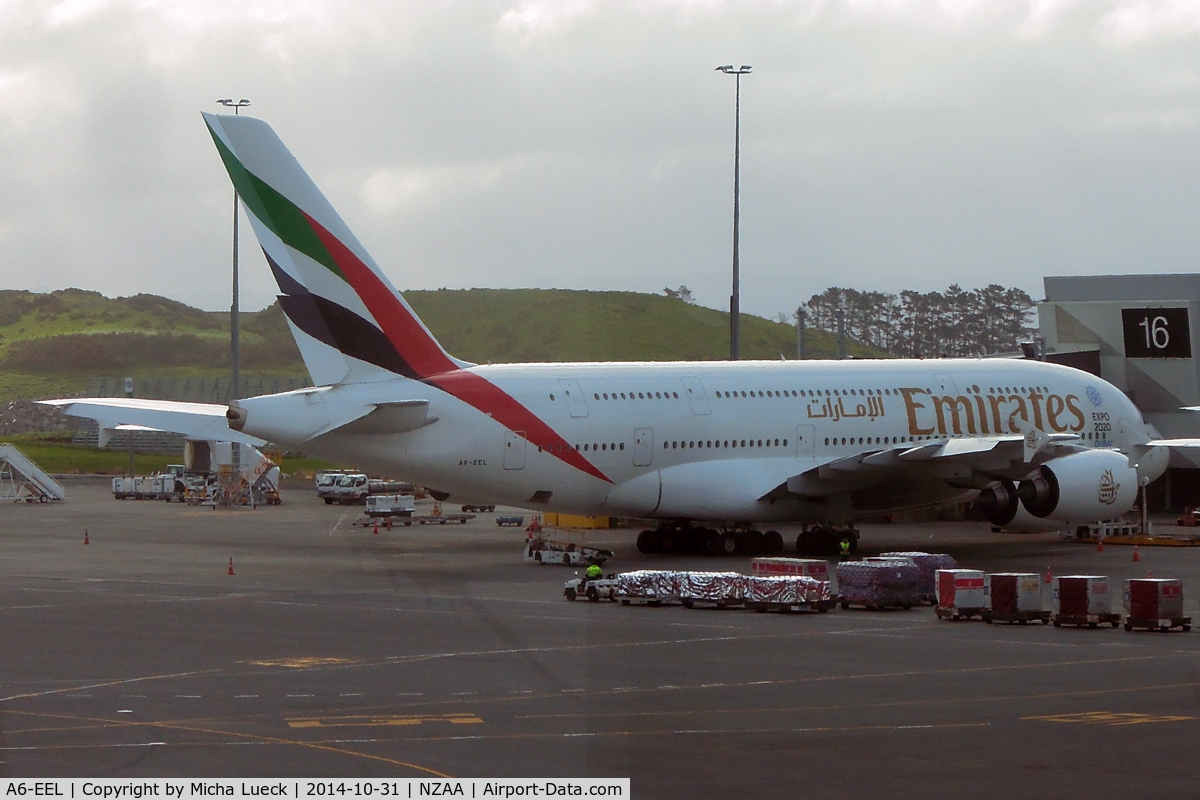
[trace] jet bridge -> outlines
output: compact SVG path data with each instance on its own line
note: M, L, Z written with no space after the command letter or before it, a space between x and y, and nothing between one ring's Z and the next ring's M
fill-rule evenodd
M38 502L61 501L65 499L65 491L63 487L15 446L8 443L1 443L0 448L0 502Z

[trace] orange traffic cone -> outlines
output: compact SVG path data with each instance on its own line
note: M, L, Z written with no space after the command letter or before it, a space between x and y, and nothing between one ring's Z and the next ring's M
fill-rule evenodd
M89 545L88 529L85 528L85 536L83 544L85 545Z
M234 575L233 560L231 557L229 560L228 570L227 575Z
M378 521L376 520L375 519L373 526L373 533L374 535L378 535L379 531Z
M1097 552L1104 552L1104 542L1102 537L1097 539Z
M1049 566L1047 566L1044 578L1044 582L1048 584L1052 582L1052 574L1051 570Z
M1136 562L1140 561L1140 555L1139 550L1137 545L1135 543L1134 547L1132 561Z

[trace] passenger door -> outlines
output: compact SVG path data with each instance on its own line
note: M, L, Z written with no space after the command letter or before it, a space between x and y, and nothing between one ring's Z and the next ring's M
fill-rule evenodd
M505 436L503 465L505 470L522 470L525 464L526 454L526 444L525 431L506 431Z
M694 415L708 415L712 412L703 386L700 380L694 377L683 377L681 381L686 391L691 408Z
M559 379L558 384L565 397L571 418L584 418L588 416L588 409L583 392L577 380L573 379Z
M634 432L633 462L634 466L648 466L652 463L653 443L653 435L652 428L637 428Z
M808 459L814 459L815 426L810 424L803 424L798 426L796 438L796 453L799 458Z

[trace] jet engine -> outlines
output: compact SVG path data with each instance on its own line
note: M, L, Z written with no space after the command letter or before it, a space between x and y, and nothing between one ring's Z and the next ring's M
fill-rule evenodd
M980 495L974 502L974 507L984 518L995 526L1004 527L1013 521L1017 514L1020 506L1016 487L1012 481L1002 480L993 483L981 491Z
M1035 517L1052 519L1070 523L1083 523L1116 517L1128 511L1135 504L1138 487L1138 475L1125 455L1113 450L1091 450L1068 455L1043 465L1018 485L1017 494L1026 510Z

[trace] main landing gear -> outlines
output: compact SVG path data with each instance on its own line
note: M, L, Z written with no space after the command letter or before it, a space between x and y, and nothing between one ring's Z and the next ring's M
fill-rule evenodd
M784 546L782 536L776 531L763 532L749 529L722 529L696 528L688 526L662 526L655 530L643 530L637 538L638 551L644 554L689 554L722 556L743 555L777 555L783 552Z
M842 554L842 544L843 540L848 542L847 552L852 555L858 551L859 532L852 527L838 528L828 525L817 525L810 528L806 526L797 538L796 543L797 553L802 556L834 556Z

